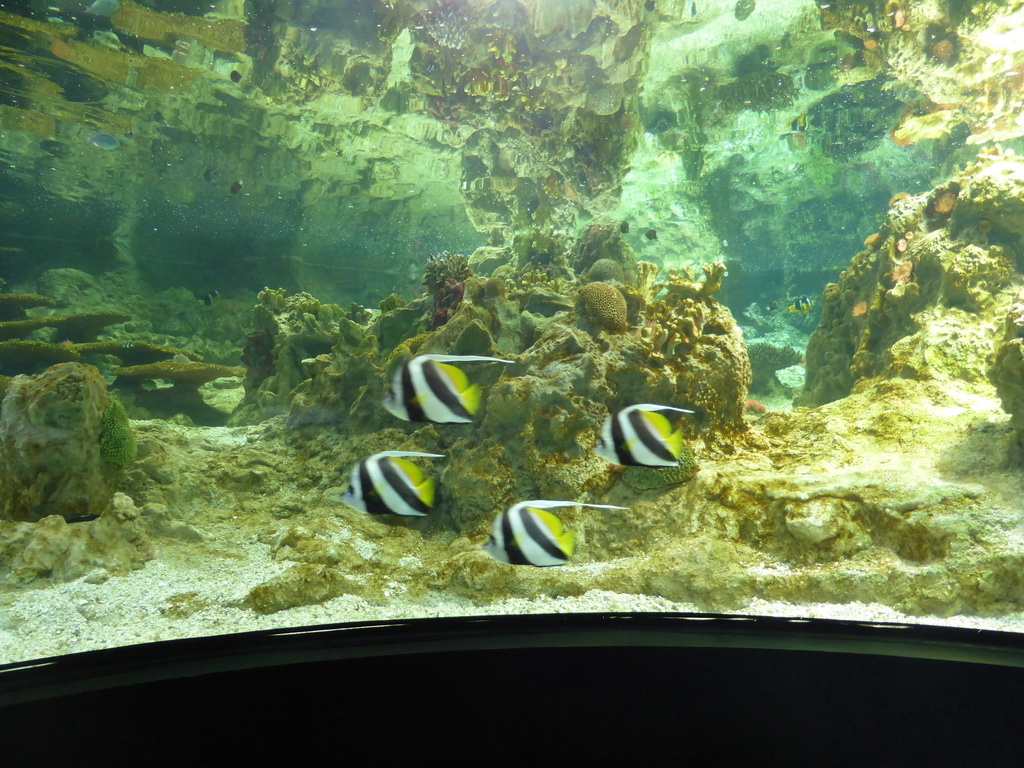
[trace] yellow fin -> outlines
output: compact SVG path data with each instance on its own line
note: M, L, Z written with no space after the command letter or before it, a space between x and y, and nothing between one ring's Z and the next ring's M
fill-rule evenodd
M461 369L442 363L432 362L448 380L457 394L463 406L470 415L475 415L479 408L481 397L479 386L470 384L467 376Z
M574 535L572 531L566 531L558 539L560 547L567 559L573 555L574 551Z
M666 439L666 445L671 455L678 460L682 452L682 446L683 442L681 430L676 430Z
M420 484L416 486L420 500L428 507L433 507L435 499L435 485L432 478L427 477Z
M671 426L667 418L659 413L651 411L647 411L640 414L647 424L665 441L670 440L671 430Z
M393 462L408 478L411 484L416 487L423 481L424 475L421 469L410 461L406 459L397 457L390 457L389 461Z
M436 365L452 384L455 391L461 393L470 387L467 375L462 370L451 365L431 361L431 365Z
M416 490L421 501L429 507L433 506L435 495L435 491L433 479L425 475L419 467L406 459L398 457L390 457L390 461L394 462L398 469L404 473L411 484Z
M533 507L527 507L528 510L535 515L544 527L548 529L552 536L558 543L560 548L567 558L571 556L574 550L574 536L572 531L565 531L561 521L558 517L551 513L544 510Z
M677 430L673 432L670 423L666 417L659 413L655 412L644 412L642 414L646 421L657 433L661 438L670 454L677 460L682 453L682 435L681 431Z
M563 534L563 527L559 518L553 514L545 510L533 507L527 507L553 535L556 539Z
M470 415L475 415L479 409L481 401L481 391L479 386L473 385L460 393L460 398L462 402L463 406Z

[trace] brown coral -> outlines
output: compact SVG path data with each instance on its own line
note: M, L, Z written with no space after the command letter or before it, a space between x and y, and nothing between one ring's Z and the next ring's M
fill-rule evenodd
M934 209L937 214L943 215L947 215L951 213L956 202L956 195L952 192L946 191L937 198L934 204Z
M622 332L628 328L626 301L621 292L612 285L601 282L592 282L580 288L578 305L582 310L587 319L595 325L612 332Z
M953 42L948 39L943 39L933 45L931 52L936 58L943 62L947 62L951 60L955 52L955 48Z
M912 262L908 261L897 264L893 269L891 277L893 284L902 283L910 282L912 276L913 268Z

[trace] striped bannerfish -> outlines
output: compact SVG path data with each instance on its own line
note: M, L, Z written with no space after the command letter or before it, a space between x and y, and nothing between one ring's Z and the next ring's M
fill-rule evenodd
M394 375L390 393L383 401L384 408L396 417L408 421L442 423L470 423L480 404L480 390L478 386L469 384L467 377L461 370L446 363L453 362L493 362L510 363L514 361L484 356L468 356L427 354L416 356L402 365Z
M441 454L400 451L385 451L366 457L351 469L350 489L341 498L354 509L371 514L395 514L405 516L425 516L434 505L435 499L434 481L404 457L445 457Z
M597 455L614 464L630 466L677 467L682 448L682 434L677 430L673 432L668 420L657 411L668 410L691 414L695 411L676 407L652 404L637 404L621 409L607 418L602 428L601 439L593 450Z
M490 555L500 562L515 565L531 565L539 567L564 565L572 555L574 548L574 539L572 531L565 531L559 518L545 509L557 507L578 506L606 509L628 509L620 506L582 503L571 501L529 500L515 504L495 519L490 537L483 547Z

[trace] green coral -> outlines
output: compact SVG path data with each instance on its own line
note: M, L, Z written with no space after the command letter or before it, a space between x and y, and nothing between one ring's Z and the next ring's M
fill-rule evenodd
M425 275L422 284L432 291L435 292L441 289L447 281L462 283L473 274L465 256L444 251L430 259L426 266Z
M121 467L126 466L134 461L137 455L137 442L131 430L127 414L119 399L112 399L110 404L103 414L102 430L100 441L100 452L104 459L113 465Z
M624 271L622 266L617 262L612 259L606 258L596 260L587 273L586 279L591 282L624 282Z
M679 465L675 467L656 467L634 466L627 467L623 474L623 481L636 492L642 492L661 489L687 482L694 477L699 468L697 461L689 447L684 442L679 461Z

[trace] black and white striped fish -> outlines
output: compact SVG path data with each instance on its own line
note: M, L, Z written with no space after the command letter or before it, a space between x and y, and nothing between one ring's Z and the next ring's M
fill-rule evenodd
M651 404L637 404L622 409L610 415L603 425L600 442L593 449L597 455L614 464L630 466L677 467L682 448L682 434L677 430L673 432L669 421L657 411L668 410L689 413L694 411L677 407Z
M400 451L386 451L367 456L351 469L349 490L342 497L347 504L358 511L373 514L395 514L405 516L425 516L435 504L434 481L404 457L445 457L441 454Z
M490 555L500 562L513 565L556 566L565 564L574 552L573 532L564 530L560 519L546 510L550 508L574 506L608 509L627 509L613 505L587 504L571 501L529 500L515 504L495 519L490 537L483 547Z
M470 423L480 404L480 388L470 384L464 372L447 362L495 362L510 363L514 361L482 356L470 356L426 354L417 356L404 363L394 375L390 393L383 401L384 408L395 416L406 421L442 423Z

